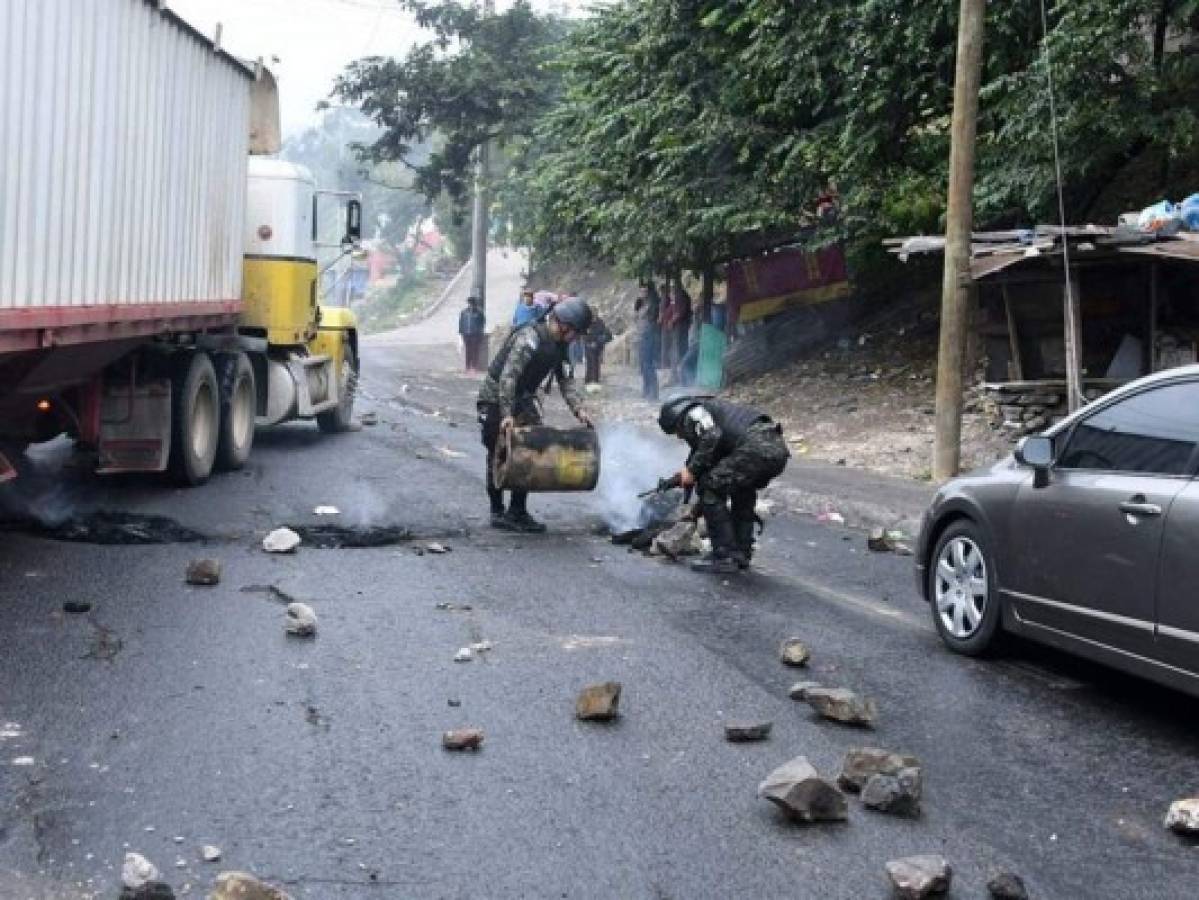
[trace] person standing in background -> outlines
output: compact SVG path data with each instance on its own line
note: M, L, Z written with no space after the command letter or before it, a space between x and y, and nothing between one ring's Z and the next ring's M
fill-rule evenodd
M675 305L675 320L673 337L676 343L675 360L677 369L681 368L688 352L690 332L693 316L693 300L680 281L675 281L673 293Z
M466 373L476 374L482 371L484 364L482 351L486 332L486 316L480 306L479 298L471 295L467 300L467 305L460 314L458 330L463 342Z
M660 356L659 367L665 369L672 369L676 361L674 356L677 345L674 336L677 309L674 291L670 282L666 281L663 285L663 291L659 314L658 324L660 332Z
M603 355L605 346L613 340L613 335L602 318L596 316L584 337L585 359L585 384L599 384L601 380L601 372Z
M521 295L520 301L515 309L512 323L513 327L519 327L531 321L537 317L540 311L534 301L534 291L525 288Z
M634 303L635 319L638 330L638 347L639 365L642 377L642 394L644 399L657 401L658 395L657 365L660 357L659 300L656 288L652 281L640 286L639 295Z

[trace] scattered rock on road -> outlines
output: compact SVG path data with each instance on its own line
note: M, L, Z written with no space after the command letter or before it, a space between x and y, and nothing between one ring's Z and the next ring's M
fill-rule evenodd
M222 852L220 848L213 845L204 845L201 850L201 857L206 862L212 863L220 860L222 856Z
M802 681L794 684L789 690L789 697L794 700L799 701L806 701L806 696L808 691L823 687L820 683L813 681Z
M185 578L187 584L201 586L212 586L218 584L221 578L221 564L218 560L205 558L191 561L187 566Z
M585 687L579 694L576 701L576 718L585 721L609 721L618 717L622 685L617 682L606 682Z
M821 821L840 821L848 819L848 808L846 798L834 784L821 777L805 757L799 756L771 772L758 788L758 796L774 803L792 820L805 823Z
M842 770L838 778L838 783L843 789L856 793L861 791L872 776L880 774L887 775L897 775L902 769L921 766L919 760L913 756L897 754L883 749L868 747L864 748L852 748L848 750L842 764Z
M1011 872L1005 871L1000 871L993 874L987 882L987 889L990 897L994 900L1028 900L1028 895L1026 887L1021 877Z
M160 881L149 881L137 888L124 887L118 896L118 900L176 900L176 896L170 884Z
M207 900L293 900L287 893L264 882L247 873L232 871L219 873L213 891Z
M466 728L447 731L443 733L442 738L443 747L448 750L460 751L467 750L480 750L484 740L484 731L474 728Z
M763 741L769 738L772 730L772 722L768 721L761 722L729 722L725 724L725 739L734 743Z
M891 861L886 864L886 871L894 887L897 896L906 900L916 900L948 892L952 879L952 870L944 857L933 854L926 854L908 857Z
M124 887L132 889L139 889L148 882L157 881L160 876L159 869L144 856L135 852L126 852L122 867L122 883Z
M874 699L864 698L846 688L813 688L806 691L804 700L823 717L846 724L872 727L877 715L877 707Z
M916 767L905 767L895 774L874 774L866 783L860 795L864 806L877 811L901 816L916 817L920 816L920 801L922 793L922 771Z
M701 552L700 547L701 543L697 533L697 525L694 521L685 520L679 522L653 538L651 552L675 559L682 556L695 555Z
M267 553L289 553L294 552L301 542L301 537L290 528L282 527L271 532L264 538L262 546Z
M63 611L69 614L84 614L90 611L92 607L91 603L83 601L68 601L63 604Z
M310 637L315 636L317 629L317 618L313 609L305 603L293 602L286 607L286 630L288 634L300 637Z
M431 554L439 555L451 552L451 548L438 542L431 542L426 544L424 549Z
M801 639L792 637L784 641L780 648L780 660L786 665L794 667L801 667L806 666L810 659L810 651Z
M1194 835L1199 835L1199 798L1187 798L1174 801L1170 806L1164 820L1164 827L1179 834Z

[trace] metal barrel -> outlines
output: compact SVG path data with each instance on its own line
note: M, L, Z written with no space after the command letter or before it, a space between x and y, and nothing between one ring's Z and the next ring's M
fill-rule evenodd
M536 492L578 492L595 490L600 472L600 448L598 434L591 428L565 429L536 426L511 429L501 437L496 449L493 480L500 489Z

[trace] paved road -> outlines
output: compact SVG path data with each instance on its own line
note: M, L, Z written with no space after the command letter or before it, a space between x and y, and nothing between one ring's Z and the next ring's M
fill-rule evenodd
M973 662L943 653L913 591L908 559L867 553L863 535L800 517L776 517L765 534L759 572L723 582L624 552L596 534L596 498L538 497L533 505L553 526L548 537L522 538L487 530L477 434L469 418L471 381L455 374L452 352L398 338L366 346L363 391L380 424L330 439L301 424L261 433L250 468L190 492L134 481L101 482L77 472L25 486L25 496L43 515L102 526L97 511L160 517L203 536L200 542L115 546L7 532L0 537L0 898L114 897L123 850L144 852L176 887L201 897L220 867L251 869L302 898L513 897L888 897L882 864L899 854L940 851L955 865L957 897L978 897L991 867L1013 867L1039 897L1192 898L1199 855L1159 827L1168 801L1195 788L1196 702L1047 652L1022 649L1003 661ZM923 758L927 783L924 817L913 822L869 813L852 800L850 822L835 826L788 826L754 791L765 773L799 753L832 775L849 746L884 745ZM877 697L882 717L874 733L820 722L786 696L797 674L777 663L778 642L795 633L814 648L810 677ZM293 557L268 557L257 544L274 525L326 526L311 510L317 503L338 505L342 541L383 544L372 549L316 549L317 534ZM608 727L573 720L573 693L586 682L623 681L623 720ZM308 600L320 614L320 635L307 643L284 636L282 598ZM726 745L720 731L726 718L772 718L773 738L759 745ZM449 755L438 744L445 727L482 726L487 742L480 754ZM183 586L186 561L202 554L221 558L225 578L214 589ZM470 664L451 661L459 647L486 638L495 649ZM224 849L219 866L197 861L204 843ZM64 614L66 600L91 602L90 614ZM431 539L453 548L444 556L417 552ZM152 537L166 522L138 520Z

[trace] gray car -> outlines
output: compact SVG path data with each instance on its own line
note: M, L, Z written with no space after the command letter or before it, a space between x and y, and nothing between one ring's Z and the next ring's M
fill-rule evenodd
M1140 379L1083 408L1044 434L1023 439L1013 456L986 470L952 480L938 491L926 512L916 552L918 582L943 642L956 652L978 656L993 648L1004 632L1018 634L1163 683L1199 696L1199 366L1187 366Z

